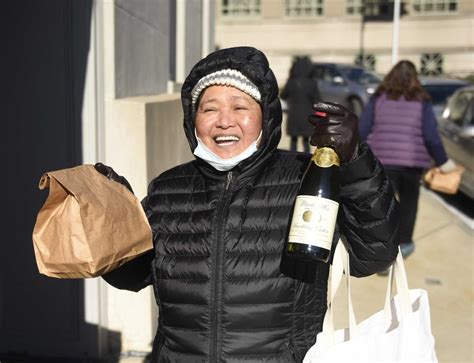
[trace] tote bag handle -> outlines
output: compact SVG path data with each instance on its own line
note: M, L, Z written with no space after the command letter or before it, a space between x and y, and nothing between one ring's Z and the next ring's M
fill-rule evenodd
M393 320L393 315L390 306L392 296L393 292L393 286L394 280L397 287L398 299L400 306L401 313L404 314L412 313L413 311L412 306L410 300L408 284L406 272L404 262L400 249L399 247L397 257L395 261L391 267L387 283L387 288L386 292L385 301L384 313L386 320L390 321Z
M344 278L347 286L348 304L349 326L349 334L351 339L355 338L358 334L358 327L354 312L351 295L350 274L349 257L346 248L341 239L339 239L335 251L331 268L331 279L327 310L323 323L323 331L327 331L330 337L334 338L334 329L333 306L335 296L343 278Z
M349 324L349 335L351 340L359 335L359 331L353 307L351 293L349 256L347 248L340 238L335 249L333 261L331 268L331 279L327 310L323 324L323 331L328 332L334 345L334 329L333 304L335 296L344 277L347 287ZM385 300L384 315L387 322L390 322L395 319L390 305L393 291L393 285L395 282L398 295L398 298L402 314L407 314L413 311L410 300L407 277L402 255L399 248L396 260L391 266L388 280Z

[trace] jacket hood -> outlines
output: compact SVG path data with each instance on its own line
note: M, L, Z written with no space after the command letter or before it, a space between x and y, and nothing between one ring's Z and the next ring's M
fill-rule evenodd
M194 86L201 78L216 71L228 68L238 70L256 85L261 93L262 123L262 136L259 148L252 156L239 163L236 167L243 171L258 162L262 161L276 149L280 141L282 116L281 105L278 95L279 94L277 82L266 57L262 52L252 47L236 47L217 50L201 60L193 67L182 86L181 97L184 116L184 130L192 152L197 146L194 123L195 115L192 104L191 93Z

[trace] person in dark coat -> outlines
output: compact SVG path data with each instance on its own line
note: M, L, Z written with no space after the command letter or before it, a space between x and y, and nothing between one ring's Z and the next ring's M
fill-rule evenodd
M320 331L327 304L327 282L330 264L319 262L301 262L287 258L284 252L291 212L303 173L311 158L310 154L278 150L282 119L277 82L264 54L251 46L217 50L197 63L184 82L181 93L184 116L184 131L196 159L166 171L151 181L143 206L152 229L154 249L103 276L107 282L120 289L137 291L152 284L159 309L158 328L153 346L152 362L268 362L279 363L300 362ZM311 120L316 124L311 142L315 145L333 145L341 158L341 208L332 247L342 235L349 244L352 275L366 276L386 268L395 260L398 247L398 205L382 168L367 145L358 141L357 117L341 106L333 104L316 104L314 110L327 113L327 118ZM113 180L124 182L110 167L97 163L96 168Z
M440 166L441 172L449 172L457 166L448 158L444 149L438 129L429 94L422 87L418 78L416 69L413 63L405 59L396 64L386 76L376 91L361 115L359 127L361 139L367 141L387 172L400 201L400 247L403 257L408 257L415 249L413 234L417 212L421 177L424 171L433 165Z
M317 83L311 76L312 72L312 63L310 59L306 57L297 57L291 66L289 78L281 93L281 98L287 102L287 122L286 133L291 137L290 151L297 151L298 139L301 138L303 146L304 152L309 152L309 138L313 133L313 128L307 119L309 115L313 112L312 107L313 103L321 100Z

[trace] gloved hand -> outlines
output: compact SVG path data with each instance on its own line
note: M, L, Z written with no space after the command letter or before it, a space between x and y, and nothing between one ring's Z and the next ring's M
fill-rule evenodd
M309 121L314 127L314 131L311 137L310 144L317 147L329 146L334 148L339 157L341 162L347 162L355 159L358 154L359 137L358 128L358 120L357 116L343 106L335 103L329 103L318 102L313 105L314 114L309 117Z
M129 183L124 177L119 175L110 167L104 164L99 162L94 165L94 167L97 171L105 176L109 179L119 183L125 186L129 191L133 193L132 187L131 187Z

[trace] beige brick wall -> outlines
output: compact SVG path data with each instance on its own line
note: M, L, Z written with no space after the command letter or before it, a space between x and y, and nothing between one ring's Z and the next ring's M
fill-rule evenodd
M346 0L325 0L324 16L312 18L289 18L284 15L284 0L262 0L261 17L252 19L223 19L219 15L219 5L217 8L216 21L216 44L221 48L230 46L249 45L260 49L266 53L281 85L286 79L292 56L307 54L317 61L353 62L355 56L359 53L361 44L361 26L360 17L346 15ZM403 16L400 23L400 35L399 58L410 59L419 66L421 54L438 52L444 55L444 73L463 76L474 73L474 1L459 0L457 14L422 16ZM363 33L364 45L364 52L376 55L376 71L383 73L389 70L391 66L392 22L367 22Z

